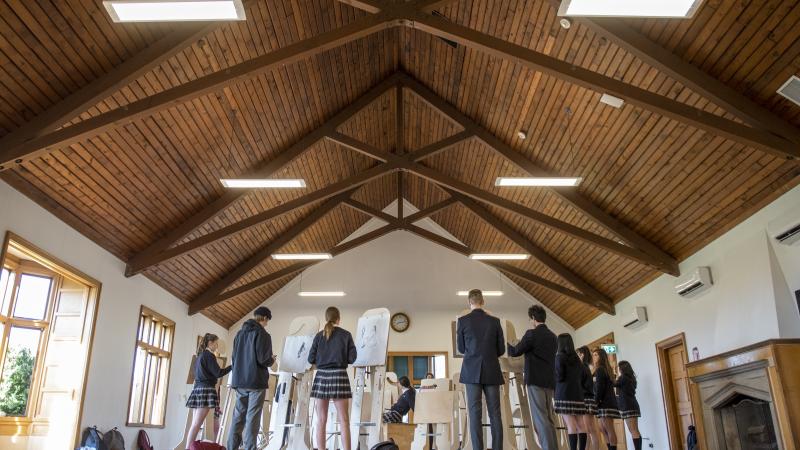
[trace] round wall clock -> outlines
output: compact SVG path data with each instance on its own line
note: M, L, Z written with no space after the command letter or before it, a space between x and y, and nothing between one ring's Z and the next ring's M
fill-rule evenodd
M407 314L403 313L395 313L391 318L391 326L393 330L400 333L405 332L409 328L410 324L410 320Z

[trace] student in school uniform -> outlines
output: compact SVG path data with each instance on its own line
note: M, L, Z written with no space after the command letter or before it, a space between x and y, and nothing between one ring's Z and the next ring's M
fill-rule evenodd
M198 433L209 412L219 406L219 399L216 387L217 381L231 371L231 366L221 369L214 354L218 347L218 336L206 332L198 349L194 370L195 379L193 389L186 403L186 407L194 410L192 423L188 432L186 441L187 445L195 441Z
M575 351L572 337L565 332L557 337L557 351L555 359L555 382L556 380L554 403L554 411L561 416L567 428L569 446L570 450L586 450L586 436L580 416L587 414L582 383L583 371L583 365ZM579 440L579 435L583 438Z
M584 437L579 434L579 447L581 438L587 441L586 450L599 450L600 442L597 426L597 421L596 416L597 412L597 408L594 396L594 384L591 367L592 357L591 352L587 346L578 347L577 353L582 363L582 383L584 399L587 414L579 416L583 423Z
M641 415L640 408L636 396L637 379L632 367L628 361L620 361L618 365L619 376L613 384L617 389L617 401L621 416L627 426L632 438L634 446L634 450L642 450L642 439L638 427L638 419Z
M613 420L621 418L614 391L610 365L607 354L602 348L595 348L592 353L594 370L594 385L595 399L597 407L597 415L600 425L601 431L606 439L608 450L616 450L617 444L617 438L613 422Z
M383 414L383 423L401 423L404 416L410 411L414 409L416 392L409 379L407 376L401 376L398 381L402 388L402 393L400 397L397 401L387 412Z
M321 449L326 448L326 435L329 401L333 401L337 412L340 428L343 450L351 450L349 416L349 400L352 396L350 381L346 368L356 360L357 352L351 333L339 327L340 319L340 311L335 307L328 307L325 313L326 323L323 330L318 333L315 337L308 355L308 362L316 366L317 370L313 383L310 397L315 399L315 413L317 417L316 440L316 448Z

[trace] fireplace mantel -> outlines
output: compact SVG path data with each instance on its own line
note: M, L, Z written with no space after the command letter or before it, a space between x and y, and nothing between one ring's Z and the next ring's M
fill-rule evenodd
M719 441L719 415L715 408L730 391L769 401L779 445L781 450L800 450L800 445L796 441L795 436L800 436L800 339L775 339L758 343L692 362L687 365L687 371L696 392L699 392L702 402L702 429L705 435L701 442L706 442L705 449L724 448Z

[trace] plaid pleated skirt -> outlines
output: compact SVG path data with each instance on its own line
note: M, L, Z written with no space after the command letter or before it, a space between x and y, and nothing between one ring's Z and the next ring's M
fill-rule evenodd
M350 382L346 369L318 369L313 382L311 394L311 398L326 399L347 399L352 398L352 394Z
M597 413L597 407L595 399L592 397L587 397L585 398L584 399L584 403L586 408L587 414L592 415L596 415Z
M641 413L639 409L637 408L638 409L621 410L619 411L622 419L634 418L638 418L641 417Z
M560 400L556 399L554 402L554 410L556 414L563 415L584 415L589 414L586 407L585 401Z
M399 412L390 409L383 414L383 423L402 423L403 416Z
M622 418L619 410L615 408L598 408L596 416L602 418L607 418L618 419Z
M195 386L186 402L186 407L194 409L199 408L217 408L219 405L219 398L216 390L214 387L202 386Z

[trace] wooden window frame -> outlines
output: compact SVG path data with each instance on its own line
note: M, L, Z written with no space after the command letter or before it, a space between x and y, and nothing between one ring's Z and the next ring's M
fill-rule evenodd
M432 357L437 356L444 356L445 360L445 367L446 377L450 377L449 364L449 352L445 351L398 351L394 352L387 352L387 358L390 364L387 364L387 370L394 371L394 362L393 357L398 356L405 356L409 357L409 378L414 385L415 380L413 378L413 357L422 356ZM421 380L416 380L418 382Z
M169 394L169 384L172 365L172 349L174 345L176 328L176 322L146 306L142 305L139 311L134 347L129 392L128 406L126 410L126 426L133 427L162 429L166 427L166 413ZM166 358L166 374L158 373L154 382L156 392L163 385L163 398L161 398L161 406L160 423L150 423L131 420L131 409L134 400L135 372L138 352L140 348L149 354L155 355L160 358ZM171 330L168 340L167 348L156 346L141 339L143 320L146 316L162 324ZM157 396L157 394L142 393L143 401L147 402L149 395ZM165 335L161 333L157 339L164 341ZM142 380L142 384L151 384ZM161 364L157 364L160 369Z
M15 251L24 255L44 268L57 274L62 278L67 277L85 285L89 288L88 301L92 303L94 308L85 365L82 376L83 382L80 388L80 392L76 392L79 401L76 422L73 432L75 442L73 446L77 446L80 438L80 429L83 417L86 389L91 360L102 285L99 281L48 253L17 234L10 231L6 231L0 251L0 266L18 266L21 262L18 258L10 253L9 249L13 247ZM6 417L0 418L0 436L29 436L34 434L33 429L35 420L30 417L31 411L29 407L27 418L13 417ZM39 370L43 370L42 362L47 350L46 346L49 339L49 325L48 336L42 338L37 363ZM40 383L42 377L34 369L34 381L31 385L31 390L38 394L41 388ZM48 308L48 317L52 317L52 312L55 307L55 302L51 297ZM59 287L55 282L51 289L51 294L55 295ZM29 405L39 400L29 396ZM0 350L4 351L5 339L0 339L2 347Z

